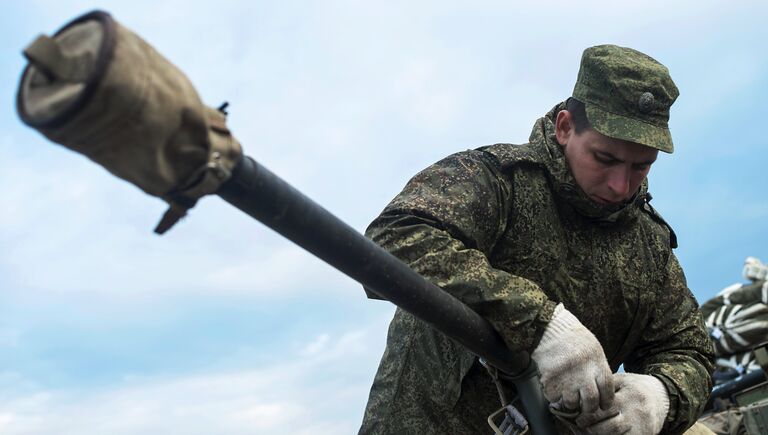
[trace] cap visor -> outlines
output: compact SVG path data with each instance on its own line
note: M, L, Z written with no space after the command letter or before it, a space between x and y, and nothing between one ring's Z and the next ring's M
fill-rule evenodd
M661 127L632 118L615 114L601 109L593 104L586 103L586 115L592 127L601 134L614 138L633 142L663 151L667 153L672 153L674 149L670 132L668 128Z

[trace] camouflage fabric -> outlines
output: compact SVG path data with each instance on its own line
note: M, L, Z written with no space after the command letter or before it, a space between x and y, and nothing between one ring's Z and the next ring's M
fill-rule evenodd
M557 303L562 302L599 339L614 371L623 363L626 371L655 375L665 384L670 396L670 410L663 433L681 433L696 421L711 389L712 347L695 300L686 285L681 267L670 249L671 233L648 205L645 185L630 204L617 207L596 206L576 185L560 148L554 139L554 116L564 106L560 104L536 123L528 145L501 144L454 154L417 174L369 227L366 234L434 283L459 298L491 322L511 349L531 351L538 343ZM360 434L474 434L490 432L484 419L501 405L493 385L474 355L399 308L390 325L387 345L371 390Z
M669 110L680 93L672 80L666 67L649 56L633 49L611 45L601 45L585 49L583 54L575 88L572 96L585 104L587 117L595 130L607 136L639 143L669 153L673 152L672 138L668 128Z

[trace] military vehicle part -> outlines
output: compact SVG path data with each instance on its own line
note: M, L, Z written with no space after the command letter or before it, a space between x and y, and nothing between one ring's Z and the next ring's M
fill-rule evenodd
M766 381L766 377L765 372L761 369L757 369L740 376L731 381L723 383L714 387L710 395L710 397L705 407L705 410L711 409L718 398L729 398L737 392L744 390L762 383Z
M117 176L168 202L171 206L156 230L161 233L169 228L201 197L215 192L225 200L268 226L381 296L419 317L511 376L535 434L555 434L554 425L541 389L535 364L526 352L512 353L488 322L458 300L419 275L402 262L315 203L252 159L243 156L240 147L225 125L223 112L204 106L186 76L138 36L113 20L109 14L97 11L78 18L66 25L51 38L40 37L24 51L31 63L24 69L17 96L17 109L23 121L50 139L90 158Z
M743 423L749 435L763 435L768 433L768 400L762 400L762 401L751 404L742 408L743 419Z
M768 382L763 382L738 392L734 394L734 399L737 405L741 407L751 405L758 402L766 400L768 397Z
M242 153L239 143L230 135L221 111L203 105L193 85L184 74L141 38L104 12L95 11L71 21L52 37L41 35L23 51L29 62L23 73L17 95L17 109L22 120L52 141L85 155L115 175L168 202L171 206L156 230L161 233L168 229L205 195L214 193L228 177Z

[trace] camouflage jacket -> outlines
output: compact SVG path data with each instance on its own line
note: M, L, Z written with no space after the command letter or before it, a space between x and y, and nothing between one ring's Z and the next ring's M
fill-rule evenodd
M614 371L623 363L626 371L658 376L668 389L671 404L663 433L680 433L696 421L711 389L712 345L676 257L671 250L674 234L649 205L645 185L629 205L611 208L594 204L577 186L554 135L554 118L562 103L535 123L528 145L500 144L450 155L416 175L367 229L366 235L489 320L511 349L533 351L539 340L559 301L597 336ZM493 383L474 356L458 344L399 308L390 325L386 348L374 381L360 434L479 434L492 432L484 419L501 405Z

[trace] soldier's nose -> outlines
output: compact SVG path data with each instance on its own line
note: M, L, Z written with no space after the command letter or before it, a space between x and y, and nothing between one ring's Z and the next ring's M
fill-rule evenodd
M624 200L629 193L630 187L630 171L622 167L613 168L613 169L609 175L608 182L608 187L613 197L608 199L617 201Z

